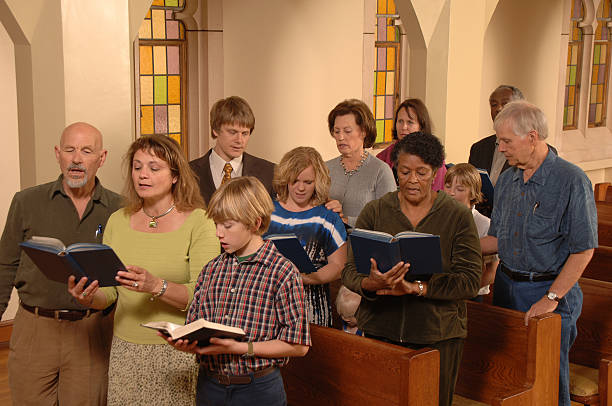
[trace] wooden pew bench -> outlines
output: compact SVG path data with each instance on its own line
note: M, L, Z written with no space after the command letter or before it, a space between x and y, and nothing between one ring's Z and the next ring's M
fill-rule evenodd
M598 242L599 246L608 246L608 247L612 246L612 221L598 219Z
M570 351L570 382L571 400L587 405L612 406L612 283L582 277L579 282L584 295L582 313L577 323L578 335Z
M596 205L598 218L598 221L612 221L612 202L606 202L596 201Z
M603 201L612 202L612 186L610 182L606 182L602 183L598 183L594 185L594 190L595 201Z
M510 405L525 406L550 406L558 404L558 384L561 317L552 313L530 318L528 327L524 325L524 313L499 307L467 301L468 319L468 336L465 343L455 394L454 405L489 405L506 406Z
M612 282L612 246L601 246L596 248L593 257L585 269L582 276L584 278L599 280L608 282Z
M439 351L429 349L414 350L346 333L340 330L332 329L311 324L312 346L306 356L301 358L292 358L287 366L281 369L287 394L288 404L292 406L299 405L350 405L387 406L391 405L438 406L439 370Z

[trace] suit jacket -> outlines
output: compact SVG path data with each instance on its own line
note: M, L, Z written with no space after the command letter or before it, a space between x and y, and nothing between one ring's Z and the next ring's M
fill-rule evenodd
M243 155L243 161L242 176L253 176L259 179L263 184L273 199L275 195L272 185L275 164L266 160L250 155L245 152ZM212 151L211 148L205 155L190 162L190 166L198 177L200 190L202 196L207 206L212 195L216 189L213 180L211 171L209 158Z

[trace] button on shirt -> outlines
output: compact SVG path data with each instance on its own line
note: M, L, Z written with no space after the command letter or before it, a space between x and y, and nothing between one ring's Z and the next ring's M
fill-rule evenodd
M192 322L199 318L243 329L246 333L245 341L257 342L277 339L294 344L310 345L310 333L305 311L304 293L298 270L278 252L272 242L265 242L252 258L240 261L232 254L224 253L207 264L201 274L196 285L193 301L187 315L187 322ZM246 359L234 354L221 354L201 357L201 361L208 370L225 374L242 375L271 366L283 366L288 362L288 358L267 358L255 357Z
M597 247L598 243L597 226L597 214L591 182L581 169L559 157L550 150L545 160L527 182L523 181L523 169L511 168L501 174L495 188L495 202L488 234L497 238L499 256L503 263L512 270L522 272L560 272L569 255Z

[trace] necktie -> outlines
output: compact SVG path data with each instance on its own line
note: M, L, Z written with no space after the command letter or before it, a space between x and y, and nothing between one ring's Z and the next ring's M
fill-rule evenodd
M223 184L230 180L231 178L231 174L233 169L230 163L225 163L223 170L223 176L221 184Z

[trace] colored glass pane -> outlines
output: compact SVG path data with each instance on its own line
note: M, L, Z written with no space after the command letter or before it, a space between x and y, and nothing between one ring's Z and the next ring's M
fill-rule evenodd
M603 0L599 5L596 15L597 17L597 27L595 31L595 35L593 49L593 62L591 72L591 86L589 103L588 126L593 127L605 125L605 113L607 104L607 100L610 58L609 53L609 31L607 24L611 19L610 10L610 0Z
M153 54L154 74L158 75L162 75L167 73L166 57L166 46L153 46Z
M390 14L395 14L396 12L395 4L394 0L388 0L387 5L387 13Z
M180 133L178 134L169 134L169 137L173 139L180 145L182 145L181 140L181 135Z
M165 3L166 3L165 5L169 7L179 7L178 0L166 0Z
M167 39L179 39L179 29L178 27L179 23L178 21L170 20L171 21L166 21L166 31Z
M384 142L384 120L377 120L376 123L377 135L376 139L376 143L380 143Z
M168 105L168 131L172 133L181 132L181 124L180 105Z
M383 96L376 96L376 114L375 118L378 119L384 119L385 117L385 97Z
M395 48L388 48L387 51L387 70L393 70L395 69L396 61Z
M393 120L388 119L386 120L385 121L385 133L384 138L387 139L392 139L392 132Z
M141 128L141 135L149 135L154 133L154 125L153 110L153 106L141 106L141 116L140 120Z
M152 25L153 39L166 39L165 26L165 14L164 10L160 9L152 9Z
M140 76L140 103L143 105L149 105L153 104L153 76Z
M167 56L168 74L180 74L180 54L178 46L167 46Z
M378 56L377 65L377 70L381 71L386 70L386 62L387 48L378 48L377 51Z
M153 0L152 5L153 6L164 6L164 0Z
M378 17L377 20L377 41L387 41L386 32L386 18L382 17Z
M167 76L154 76L154 104L158 105L163 104L167 104Z
M180 76L168 76L168 104L180 104Z
M138 35L140 39L147 39L151 38L151 20L149 19L145 19L141 24Z
M386 14L387 7L386 0L377 0L377 14Z
M167 106L163 106L155 106L154 110L155 118L155 134L168 134L168 123L167 110Z
M391 26L388 26L386 36L388 41L396 41L395 34L395 27Z
M376 94L379 95L384 95L385 93L385 86L386 72L377 72L377 83Z
M152 55L152 46L142 46L141 44L139 51L139 55L140 74L153 74Z
M393 117L394 113L394 96L392 95L389 95L385 96L385 118L389 119Z
M571 66L570 69L569 85L575 85L576 81L576 66Z
M391 71L387 73L386 87L385 94L390 95L394 94L395 92L395 72Z

